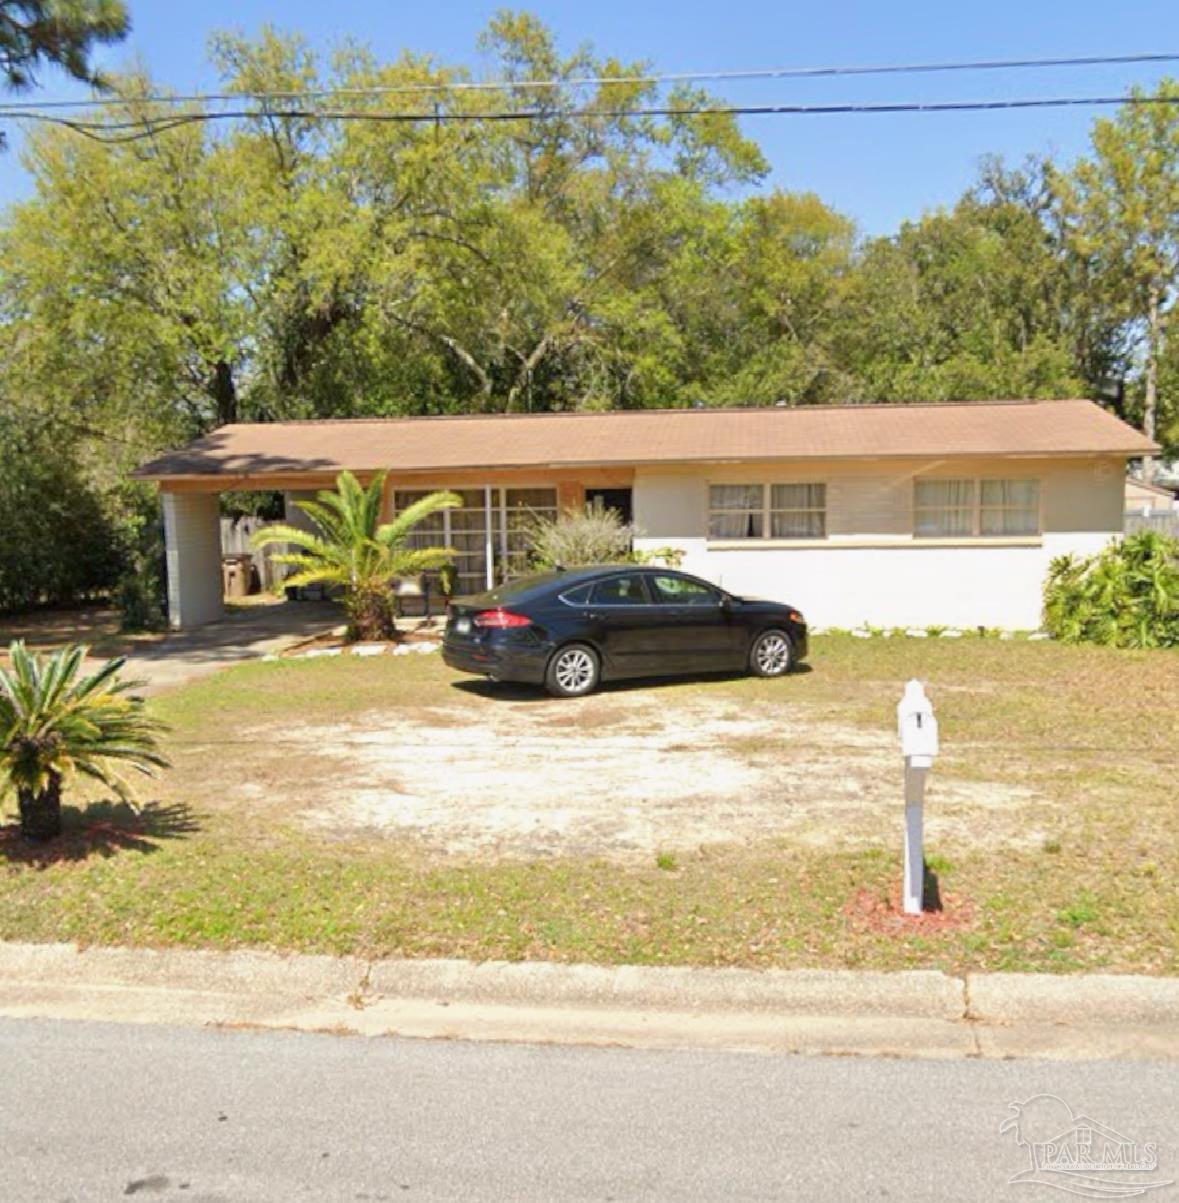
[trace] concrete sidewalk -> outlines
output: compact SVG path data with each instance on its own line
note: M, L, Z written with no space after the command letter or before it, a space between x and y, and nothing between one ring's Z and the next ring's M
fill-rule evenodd
M1030 1056L1068 1059L1126 1058L1179 1059L1179 980L1133 976L947 975L937 971L873 972L812 970L767 971L455 961L384 961L248 952L204 952L0 944L0 1016L325 1031L345 1034L662 1048L703 1048L770 1052L1000 1058Z

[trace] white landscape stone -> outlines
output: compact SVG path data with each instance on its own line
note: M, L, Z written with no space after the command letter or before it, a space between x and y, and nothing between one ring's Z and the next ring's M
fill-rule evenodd
M929 633L925 630L920 628L910 628L905 631L906 636L913 638L927 638Z
M851 632L851 636L858 638L871 638L871 632L866 630L856 629Z
M351 654L358 656L375 656L385 654L387 649L386 645L381 643L358 643L351 648Z

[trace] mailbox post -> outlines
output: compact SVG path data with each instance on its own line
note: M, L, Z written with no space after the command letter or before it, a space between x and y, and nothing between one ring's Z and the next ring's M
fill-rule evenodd
M927 775L939 750L937 721L922 683L914 679L908 682L897 708L898 730L904 764L905 833L903 903L905 914L921 914L923 909L924 868L923 845L923 803Z

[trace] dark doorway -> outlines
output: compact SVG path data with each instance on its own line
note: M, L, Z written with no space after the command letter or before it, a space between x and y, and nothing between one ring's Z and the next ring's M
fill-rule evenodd
M628 488L618 488L614 489L586 489L586 501L587 507L600 507L605 510L612 510L617 512L622 522L628 525L632 522L633 517L632 502L632 490Z

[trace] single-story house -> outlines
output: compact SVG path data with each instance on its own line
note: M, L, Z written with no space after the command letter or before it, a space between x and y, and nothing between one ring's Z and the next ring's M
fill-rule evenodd
M1031 629L1039 624L1042 584L1050 559L1065 552L1092 553L1122 531L1126 461L1157 450L1142 434L1088 400L888 405L858 405L301 421L226 426L138 468L136 476L159 483L163 501L171 623L182 628L212 621L222 613L218 497L223 490L280 490L292 501L328 486L345 467L362 479L387 470L385 506L390 514L430 490L449 488L462 495L463 507L440 515L421 538L456 548L461 590L468 593L525 568L527 518L599 499L634 521L638 550L673 546L683 551L683 567L732 591L790 601L819 626L952 624Z
M1154 514L1179 513L1179 497L1173 489L1161 484L1145 482L1132 476L1127 476L1125 484L1125 512L1127 516L1148 517Z

